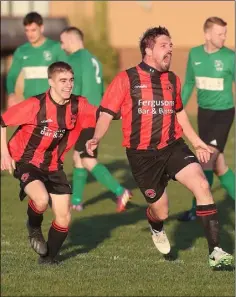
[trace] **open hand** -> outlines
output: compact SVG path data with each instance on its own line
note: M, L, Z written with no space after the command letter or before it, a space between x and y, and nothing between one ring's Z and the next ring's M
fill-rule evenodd
M12 174L14 169L16 168L15 166L15 162L11 157L9 153L2 153L1 156L1 170L8 170L10 174Z
M196 150L196 155L199 161L203 163L207 163L210 159L211 158L211 154L214 153L213 149L208 146L202 141L201 140L194 144L195 152Z
M89 155L94 156L94 150L97 148L98 144L98 140L95 138L93 138L89 140L86 142L86 149Z

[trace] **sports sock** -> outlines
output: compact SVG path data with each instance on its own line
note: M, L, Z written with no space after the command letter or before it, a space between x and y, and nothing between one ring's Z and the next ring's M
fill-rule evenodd
M94 167L91 171L91 173L96 179L98 181L112 192L117 196L118 196L122 195L125 189L123 188L111 174L107 168L103 165L99 163L94 166Z
M223 175L219 176L219 178L221 185L227 192L230 197L234 200L235 200L235 175L233 171L229 168L227 172Z
M72 192L73 192L72 197L72 205L77 205L81 203L84 189L87 179L88 175L88 171L84 168L74 168L73 171L73 175Z
M210 204L206 205L197 205L196 210L196 214L201 221L202 222L206 237L208 242L209 252L210 254L214 249L214 247L219 247L219 226L217 209L215 204Z
M214 172L211 170L204 170L204 173L207 180L210 186L211 187L213 183L214 177ZM197 198L193 197L192 202L191 212L195 215L196 213L196 199Z
M43 213L44 213L46 209L42 211L39 211L36 207L32 199L30 199L28 203L28 207L27 212L28 216L28 220L30 227L37 228L41 227L41 226L43 219Z
M67 228L61 227L54 222L56 221L53 221L48 233L48 240L47 244L48 248L48 252L47 256L48 256L52 259L54 259L58 253L61 247L67 236L68 232L68 226Z
M147 214L148 221L152 228L153 229L157 231L162 231L163 227L163 221L160 221L154 218L153 217L150 211L150 207L148 207L146 211L146 216Z

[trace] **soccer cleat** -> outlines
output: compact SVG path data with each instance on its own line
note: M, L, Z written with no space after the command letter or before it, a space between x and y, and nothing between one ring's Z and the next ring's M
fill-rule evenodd
M75 210L79 212L83 210L83 206L81 202L80 204L76 205L72 205L71 207L74 211Z
M47 251L47 243L46 243L42 233L41 227L37 228L34 228L30 226L28 220L26 225L28 230L29 235L29 239L31 246L37 254L41 255L42 256L46 255Z
M219 247L215 247L213 251L209 256L209 263L210 267L215 268L223 268L232 267L234 263L234 261L233 256L224 251L220 248Z
M164 230L160 231L157 231L152 228L150 224L150 228L152 235L152 239L157 249L163 254L169 254L171 249L169 241L166 234Z
M192 221L196 220L196 216L195 212L194 214L192 210L187 210L189 211L185 211L178 219L179 221L188 222L188 221Z
M118 196L117 199L117 206L116 210L117 212L121 212L126 210L126 205L131 198L132 196L131 190L130 192L128 189L125 189L122 195Z
M38 264L43 265L58 265L59 263L60 262L56 260L51 258L48 256L42 257L44 256L40 256L38 260Z

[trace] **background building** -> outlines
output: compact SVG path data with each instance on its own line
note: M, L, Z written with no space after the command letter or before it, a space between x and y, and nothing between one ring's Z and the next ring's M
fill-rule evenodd
M118 50L119 56L119 69L121 70L131 66L139 62L140 58L138 44L140 36L148 27L160 25L167 27L172 35L174 46L174 50L172 68L180 77L183 82L189 48L203 42L203 32L202 27L205 19L211 16L218 16L226 20L228 24L228 35L226 45L234 49L235 23L235 17L234 2L228 1L124 1L106 1L106 24L103 28L107 30L111 46ZM23 17L29 11L35 10L42 14L42 16L50 18L65 18L69 24L80 27L85 31L89 28L96 35L98 30L95 21L98 15L98 9L102 7L102 1L1 1L1 16ZM190 104L188 107L189 111L195 112L196 106ZM4 72L9 66L11 59L7 59L7 63Z

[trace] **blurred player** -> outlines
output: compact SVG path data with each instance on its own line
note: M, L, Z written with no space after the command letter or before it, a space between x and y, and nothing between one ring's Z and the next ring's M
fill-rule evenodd
M113 117L121 109L123 138L123 144L126 148L128 160L135 180L149 205L147 209L147 216L151 231L154 244L161 253L166 254L170 253L170 244L163 227L164 222L168 216L168 197L166 191L167 184L170 179L176 180L193 192L197 200L197 214L203 225L208 243L209 251L209 263L211 267L221 267L232 265L234 258L219 247L219 225L216 207L209 186L198 161L207 162L210 157L211 150L198 136L193 129L183 108L180 92L181 88L179 77L169 70L172 54L172 44L170 35L167 29L163 27L154 27L145 32L140 42L140 49L143 60L140 64L118 74L106 90L100 106L100 114L93 138L86 143L88 153L92 155L98 144L107 131ZM182 139L183 132L196 150L197 158Z
M211 17L206 20L204 24L205 44L191 49L189 55L184 86L182 90L182 98L184 106L188 103L195 84L197 89L198 113L198 129L200 138L214 150L214 152L209 162L201 164L210 186L212 186L214 172L218 178L222 187L226 190L228 195L235 200L235 173L227 166L224 154L224 149L227 141L228 135L234 119L235 111L233 94L232 89L232 85L235 75L235 52L224 46L226 38L227 28L227 23L219 17ZM193 198L192 208L181 215L180 220L184 221L188 221L196 219L196 199Z
M18 47L14 53L12 63L9 71L7 75L8 108L22 100L15 93L15 88L17 79L22 70L23 71L24 81L24 98L28 98L31 96L43 93L48 89L47 68L52 63L60 60L64 61L66 58L65 52L61 50L59 42L49 39L44 36L44 31L43 18L36 12L31 12L24 17L23 22L25 32L28 42Z
M74 83L73 71L69 65L63 62L56 62L48 67L48 76L50 88L46 93L31 97L18 104L11 107L1 116L1 170L9 170L20 182L20 199L23 200L27 194L29 198L27 214L28 216L27 225L30 243L35 252L40 255L39 264L45 263L52 264L57 263L55 259L63 243L67 236L70 220L70 200L71 188L67 180L66 175L63 170L63 162L65 153L72 147L77 139L81 129L95 125L97 108L89 104L85 98L71 95ZM48 233L48 239L46 243L41 228L43 218L43 214L47 208L49 200L49 195L52 200L52 208L55 218L52 223ZM6 126L19 126L7 145L6 138Z
M68 62L71 66L75 74L74 94L83 96L87 98L90 104L97 106L99 106L103 93L103 76L101 64L96 57L91 54L88 50L84 48L83 35L82 31L75 27L68 27L61 34L61 43L62 49L69 53ZM93 157L87 154L85 147L86 141L92 137L94 132L93 128L83 131L76 143L73 158L74 162L73 179L73 189L72 202L73 208L79 211L82 209L82 198L89 171L95 178L98 181L117 196L117 211L120 212L124 210L127 203L131 196L130 191L121 186L116 179L114 179L106 167L97 161L97 150Z

